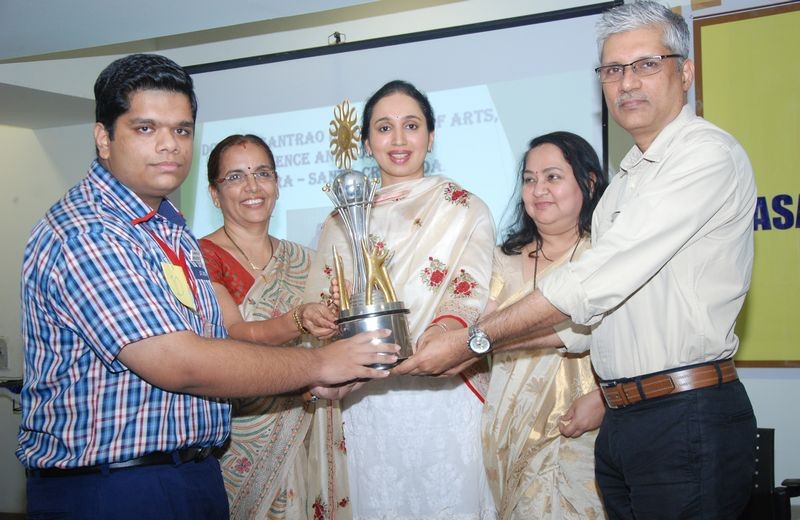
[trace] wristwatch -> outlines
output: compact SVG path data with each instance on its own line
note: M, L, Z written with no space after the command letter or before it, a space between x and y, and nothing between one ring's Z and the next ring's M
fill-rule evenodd
M474 354L481 355L487 353L491 348L491 342L487 334L481 329L477 325L473 324L468 328L468 347Z

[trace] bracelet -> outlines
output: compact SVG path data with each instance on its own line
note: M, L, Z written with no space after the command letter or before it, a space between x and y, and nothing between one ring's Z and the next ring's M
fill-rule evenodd
M445 314L437 317L431 322L436 323L447 318L453 319L461 324L463 328L468 328L469 324L462 318L458 316L449 314Z
M292 316L298 330L301 334L309 334L309 332L303 325L298 315L298 312L299 306L292 311Z
M449 330L445 324L440 322L432 322L426 327L426 331L431 328L435 326L437 326L441 327L444 331L444 332L448 332Z

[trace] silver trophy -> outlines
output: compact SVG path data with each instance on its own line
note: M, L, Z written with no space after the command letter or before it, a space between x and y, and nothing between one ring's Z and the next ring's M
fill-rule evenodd
M369 216L377 186L377 181L360 172L350 169L351 160L356 157L358 129L354 110L346 101L336 107L334 113L336 118L331 124L331 150L335 155L337 167L345 169L330 183L322 187L333 203L345 226L349 238L353 261L352 293L348 295L341 258L334 245L333 251L334 265L340 293L340 311L337 323L341 337L347 338L363 332L389 328L393 333L380 341L400 345L399 361L411 356L411 340L406 315L409 311L397 297L385 267L392 257L389 252L371 243L369 236ZM390 368L397 363L379 363L371 366L375 368Z

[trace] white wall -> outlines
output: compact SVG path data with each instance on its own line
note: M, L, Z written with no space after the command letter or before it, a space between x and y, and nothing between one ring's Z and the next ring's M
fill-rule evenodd
M9 347L9 368L0 372L0 379L22 377L22 355L20 325L19 277L24 247L32 227L41 217L45 210L84 175L94 151L90 124L40 131L0 126L0 151L3 158L3 188L0 192L0 236L2 240L0 251L0 335L4 337ZM0 512L24 512L24 471L14 454L17 443L16 439L20 416L12 413L11 399L0 398Z

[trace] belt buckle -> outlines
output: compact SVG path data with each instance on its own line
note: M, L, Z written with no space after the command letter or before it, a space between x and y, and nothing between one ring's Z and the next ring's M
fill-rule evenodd
M200 462L204 460L211 454L213 450L213 446L206 446L201 448L198 448L192 460L195 462Z
M622 402L626 400L623 396L623 392L619 392L621 390L616 388L620 386L620 383L613 381L600 381L599 385L601 388L601 392L605 401L607 406L611 409L616 409L620 407L611 402L605 390L617 389L617 394Z

